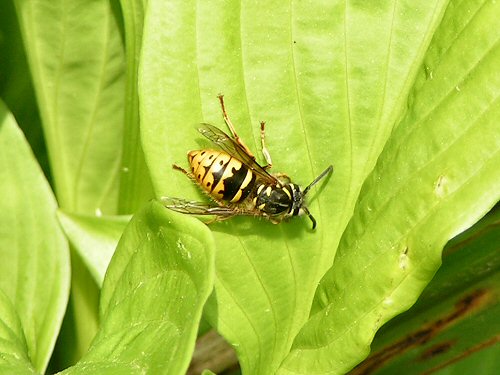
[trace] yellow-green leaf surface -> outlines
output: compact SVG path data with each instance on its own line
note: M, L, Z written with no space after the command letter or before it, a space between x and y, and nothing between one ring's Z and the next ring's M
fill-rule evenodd
M499 34L491 32L500 15L500 4L488 1L458 2L450 3L428 50L408 101L408 110L391 136L378 160L377 166L364 185L352 218L342 238L333 266L321 281L314 301L311 318L298 335L290 353L283 364L281 374L317 374L344 373L369 353L369 345L378 328L395 315L409 308L440 266L442 249L448 240L471 225L485 214L500 199L500 128L498 120L500 115L498 62L500 57Z
M85 213L101 212L111 214L116 213L123 127L125 91L123 43L118 23L119 15L116 1L98 0L94 1L76 0L42 1L16 0L15 4L42 120L51 169L54 179L56 196L61 207L74 212Z
M15 121L2 102L0 102L0 268L0 289L4 294L2 301L9 300L12 306L3 305L2 310L6 315L2 315L0 319L12 322L18 319L22 330L22 335L10 324L6 324L1 330L10 330L12 335L16 336L17 350L7 352L5 345L1 350L3 358L19 354L19 344L26 345L24 356L32 362L33 368L40 372L44 371L50 358L66 307L68 298L70 271L68 246L56 218L57 205L51 190L26 141Z
M21 322L15 308L12 304L11 300L0 289L0 372L6 374L37 374L30 361L28 354L28 349Z
M109 216L97 217L89 215L82 215L66 213L61 210L58 214L59 220L71 244L82 260L93 277L98 286L101 287L107 268L115 250L119 240L127 224L130 220L130 216Z
M334 164L334 174L311 192L309 208L318 221L318 229L312 232L307 218L300 218L277 226L256 218L240 218L212 226L217 245L215 291L206 310L208 319L237 350L243 371L249 374L273 374L287 354L297 333L309 316L311 302L319 280L332 263L341 235L352 214L362 183L373 167L388 137L407 106L407 98L433 34L444 13L446 1L425 2L416 7L412 1L356 2L240 2L150 1L145 26L141 66L140 85L143 145L156 194L191 199L207 200L183 174L170 170L173 162L186 167L186 151L208 146L196 131L196 123L208 122L225 129L216 95L225 94L227 109L240 135L260 160L259 120L266 121L267 145L272 156L274 172L286 172L295 182L304 186L329 165Z
M152 198L153 194L148 170L145 164L143 151L141 146L139 128L140 123L138 93L138 75L139 59L141 48L144 17L146 0L120 0L124 23L125 34L126 68L127 85L126 89L125 114L122 163L120 176L120 190L118 211L121 215L135 212L146 200Z
M66 374L112 373L135 374L185 374L193 351L199 322L205 302L213 288L214 268L214 243L209 231L201 224L173 214L157 202L152 202L134 216L124 233L108 269L101 294L101 324L100 329L88 352L76 366L65 371Z

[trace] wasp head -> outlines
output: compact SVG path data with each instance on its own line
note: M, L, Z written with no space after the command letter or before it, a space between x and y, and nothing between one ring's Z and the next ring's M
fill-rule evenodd
M261 184L257 189L257 195L255 199L255 206L267 215L273 217L287 217L303 215L307 215L311 219L314 230L316 226L316 221L309 211L305 203L305 197L309 190L328 173L333 169L330 166L310 184L302 191L299 185L290 182L283 185L274 186Z

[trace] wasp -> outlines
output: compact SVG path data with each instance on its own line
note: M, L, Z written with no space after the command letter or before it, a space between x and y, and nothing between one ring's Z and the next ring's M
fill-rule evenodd
M183 173L200 186L213 202L207 203L187 200L176 198L163 197L162 200L166 207L172 210L186 214L203 215L215 215L215 220L223 220L238 215L247 215L263 217L276 224L290 217L306 214L312 222L312 229L316 228L316 221L306 206L305 198L311 188L333 170L331 164L303 190L286 175L281 173L271 174L267 171L272 167L272 160L265 144L265 122L260 122L260 129L262 152L268 165L260 166L255 157L237 134L234 127L227 114L224 103L223 96L218 95L224 119L231 132L231 137L218 128L210 124L202 123L198 131L216 145L218 149L209 149L195 150L188 152L190 171L174 164L173 168Z

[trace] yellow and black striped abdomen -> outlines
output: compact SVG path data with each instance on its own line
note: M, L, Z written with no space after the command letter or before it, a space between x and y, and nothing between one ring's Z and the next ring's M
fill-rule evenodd
M193 177L202 188L217 200L235 203L243 201L251 192L255 184L256 177L254 173L245 166L242 162L226 153L221 151L209 150L197 150L188 152L188 159Z

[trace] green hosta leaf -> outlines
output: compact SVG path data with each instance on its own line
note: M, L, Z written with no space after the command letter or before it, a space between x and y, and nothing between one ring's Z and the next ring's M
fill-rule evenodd
M122 41L117 22L117 13L109 1L68 0L35 2L27 0L16 0L15 4L42 119L58 201L63 208L76 212L93 213L97 211L116 213L122 139L124 92L124 54Z
M89 351L75 367L69 369L64 373L115 373L140 374L144 373L165 374L184 374L190 361L203 306L213 288L213 239L209 232L200 224L175 215L156 202L152 203L135 215L121 239L105 278L101 296L101 327Z
M393 316L409 308L439 267L442 249L447 240L472 224L488 211L500 199L500 129L498 122L500 107L498 100L500 89L498 33L490 33L500 15L500 3L485 2L451 2L425 57L425 65L416 81L410 98L408 111L391 136L373 172L364 184L355 212L343 236L333 266L322 280L317 292L311 318L299 334L282 368L282 374L342 373L350 369L368 354L370 342L378 328Z
M473 227L448 243L443 252L443 264L424 291L416 304L407 312L392 320L379 331L374 339L372 355L353 370L353 374L377 373L382 374L399 374L404 367L407 374L419 374L445 368L449 373L464 374L472 373L493 374L500 364L500 356L493 357L490 353L498 353L498 346L500 327L500 248L500 210L496 209Z
M54 345L66 307L69 289L69 276L70 272L68 246L56 218L57 205L47 182L17 124L2 102L0 102L0 274L0 289L6 294L2 298L5 315L0 316L8 324L2 330L10 328L13 336L17 343L15 353L19 354L21 342L28 350L22 357L28 357L37 371L43 372L46 367ZM13 324L18 318L22 328L22 336L7 320ZM4 299L9 299L12 306L8 307Z
M428 2L416 8L413 2L313 2L237 2L151 1L145 26L140 85L143 145L156 194L192 199L207 200L184 175L170 169L172 162L186 166L186 151L207 146L193 126L204 120L225 129L216 97L219 92L225 94L227 109L241 137L260 159L259 120L266 120L267 145L272 155L275 172L287 172L297 184L306 185L331 163L335 173L310 195L310 210L318 220L318 229L313 233L306 218L277 226L254 218L243 218L212 226L218 245L215 292L209 302L207 314L212 323L238 351L243 371L252 374L273 374L287 354L295 336L308 317L314 292L321 276L331 266L340 237L351 215L363 181L373 167L387 138L406 106L406 99L426 49L444 10L445 1Z
M86 215L71 214L60 211L58 217L74 249L79 255L92 275L99 288L101 286L108 266L119 240L127 224L130 220L130 216L112 216L98 217Z
M36 373L33 368L28 355L28 349L22 326L16 311L9 298L0 289L0 371L4 374L25 374Z
M127 76L126 103L123 152L120 184L119 213L123 214L132 213L144 203L146 199L150 199L153 195L151 184L140 141L139 126L140 122L139 113L138 90L138 69L142 40L142 33L146 0L120 0L124 20Z

